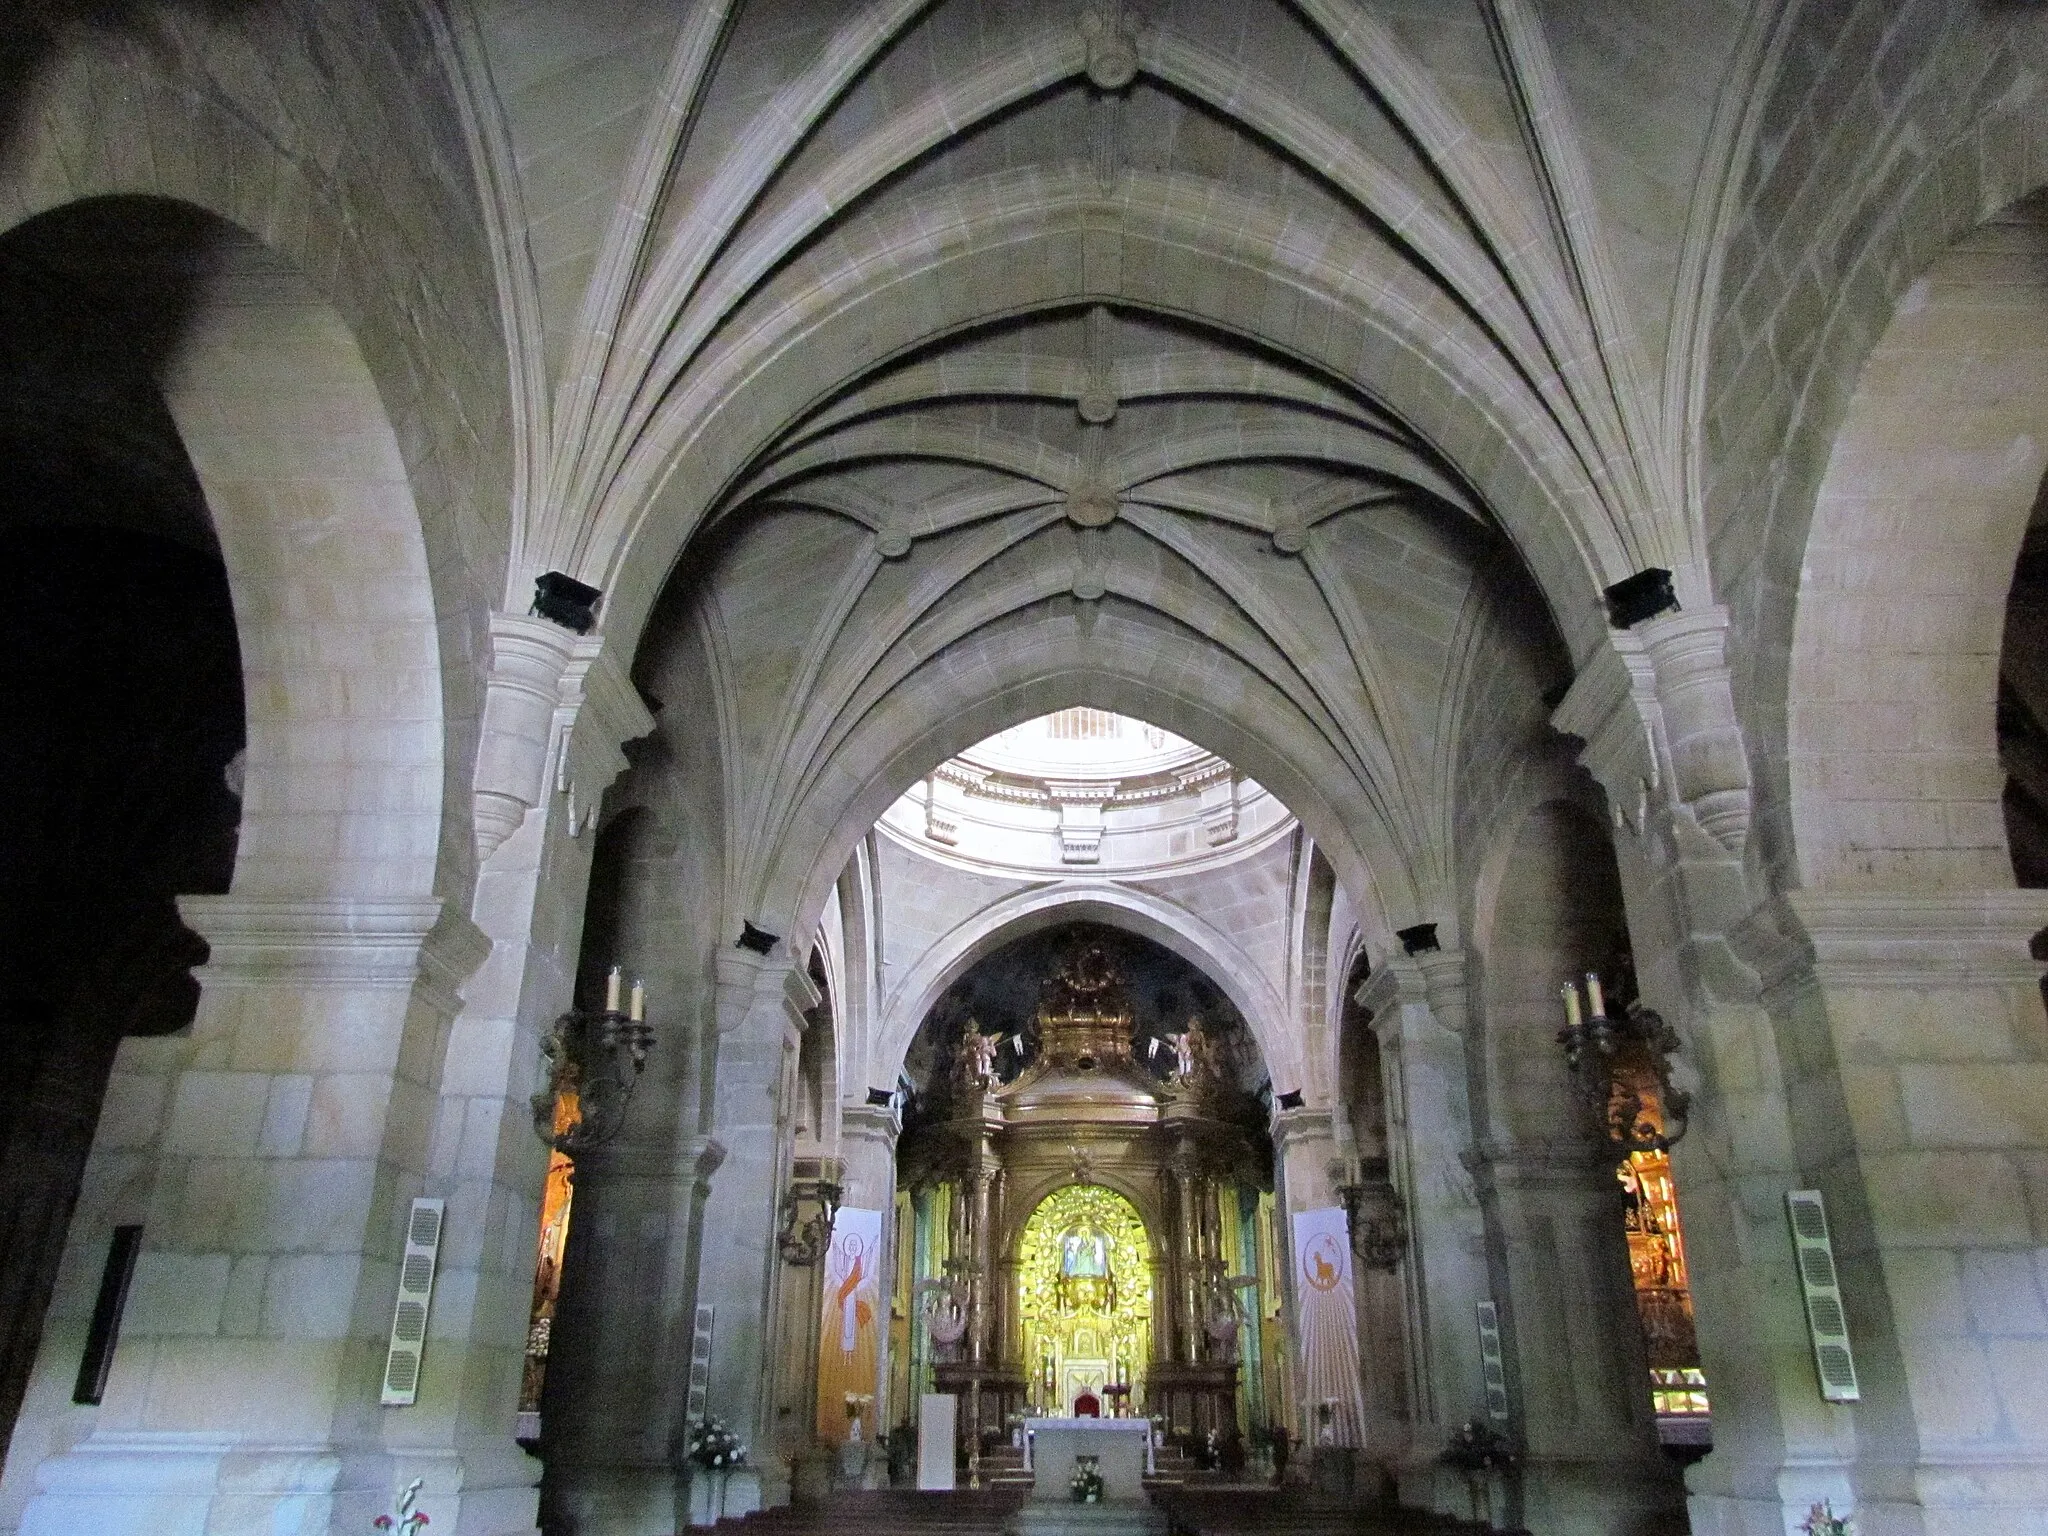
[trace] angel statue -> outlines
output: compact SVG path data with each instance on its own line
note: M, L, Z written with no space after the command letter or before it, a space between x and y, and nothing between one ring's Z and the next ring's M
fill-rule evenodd
M995 1062L999 1044L995 1037L983 1034L975 1020L969 1019L964 1023L959 1045L957 1070L962 1083L969 1088L985 1090L996 1085Z

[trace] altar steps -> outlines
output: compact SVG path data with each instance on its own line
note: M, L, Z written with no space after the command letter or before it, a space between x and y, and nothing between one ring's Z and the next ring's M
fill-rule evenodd
M1154 1493L1154 1502L1167 1512L1173 1536L1499 1536L1476 1522L1396 1505L1341 1498L1300 1489L1237 1485L1224 1487L1197 1483L1181 1489Z
M1194 1483L1152 1488L1152 1503L1168 1515L1173 1536L1496 1536L1476 1523L1402 1507L1339 1499L1298 1489L1206 1482L1212 1474L1197 1474ZM739 1520L720 1521L713 1536L956 1536L998 1536L1007 1518L1026 1501L1028 1483L942 1493L902 1489L838 1492L820 1504L783 1506ZM984 1460L985 1485L990 1468L993 1457Z
M744 1536L894 1536L898 1531L923 1536L997 1536L1007 1518L1027 1499L1029 1482L1022 1486L934 1493L903 1489L838 1492L819 1504L782 1506L738 1520L720 1520L715 1533L744 1532Z

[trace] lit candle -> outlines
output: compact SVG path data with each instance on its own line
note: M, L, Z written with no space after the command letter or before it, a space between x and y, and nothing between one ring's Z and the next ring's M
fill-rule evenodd
M635 1022L644 1021L645 990L643 981L636 979L632 986L630 1000L630 1019Z
M1577 985L1572 982L1567 982L1560 988L1569 1028L1576 1030L1582 1026L1581 1005Z
M607 979L605 1012L618 1012L622 977L622 967L615 965L610 971Z
M1590 971L1585 975L1591 1016L1596 1019L1606 1018L1601 982L1597 972Z

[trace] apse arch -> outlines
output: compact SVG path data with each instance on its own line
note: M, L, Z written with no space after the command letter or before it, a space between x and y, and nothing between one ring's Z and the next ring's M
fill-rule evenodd
M1087 636L1071 615L1040 620L1051 630L945 668L942 680L927 674L892 710L873 705L832 755L833 766L785 823L785 830L762 863L760 911L787 915L788 932L808 932L822 913L826 897L857 842L903 792L937 763L1020 721L1070 706L1092 707L1151 721L1241 767L1277 796L1325 851L1372 941L1386 951L1396 928L1431 916L1393 918L1389 911L1418 913L1423 905L1390 838L1355 814L1347 817L1319 785L1339 785L1352 773L1333 752L1303 750L1311 740L1295 741L1291 752L1266 739L1286 734L1275 721L1235 718L1210 701L1200 670L1180 689L1160 673L1170 664L1154 650L1119 656L1110 615L1090 616Z
M1178 955L1219 987L1251 1029L1278 1091L1297 1085L1310 1097L1320 1099L1322 1086L1305 1082L1303 1054L1287 1029L1285 1002L1235 941L1189 910L1151 892L1124 885L1062 882L1012 893L955 927L931 946L885 1000L874 1042L869 1083L894 1083L919 1026L944 992L983 958L1030 934L1077 920L1093 920L1150 940Z

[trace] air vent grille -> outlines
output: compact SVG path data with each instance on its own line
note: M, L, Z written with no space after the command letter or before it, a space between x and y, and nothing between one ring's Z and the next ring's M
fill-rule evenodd
M1836 1403L1861 1400L1822 1193L1817 1190L1793 1190L1785 1194L1818 1376L1823 1398Z
M412 1201L406 1232L406 1247L400 1264L398 1296L395 1303L380 1401L387 1406L406 1406L416 1401L444 1213L444 1200L423 1198Z

